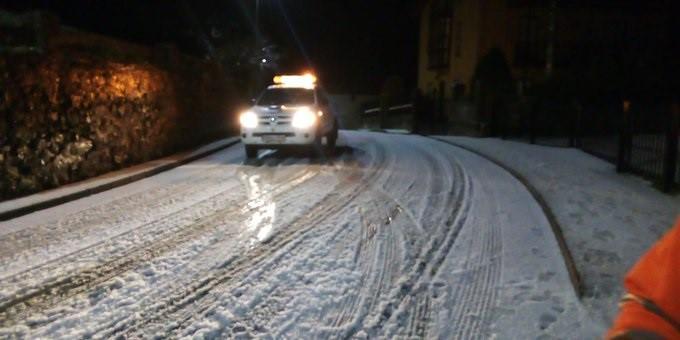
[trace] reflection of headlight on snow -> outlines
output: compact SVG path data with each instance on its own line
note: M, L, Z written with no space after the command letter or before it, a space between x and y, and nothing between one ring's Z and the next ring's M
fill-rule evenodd
M251 111L246 111L242 113L241 114L239 118L241 125L246 128L253 128L257 127L258 123L258 116L254 113Z
M314 125L317 118L315 114L308 108L301 108L294 113L292 121L292 126L296 128L306 129Z

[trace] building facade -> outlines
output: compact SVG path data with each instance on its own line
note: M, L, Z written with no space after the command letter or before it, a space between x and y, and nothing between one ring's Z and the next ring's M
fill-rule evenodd
M421 12L419 50L418 88L426 94L436 96L443 92L446 97L451 97L454 93L454 87L469 92L477 61L493 47L501 48L506 56L513 55L518 34L517 29L517 13L510 8L506 0L430 0L425 3Z
M443 114L452 115L451 101L474 94L479 85L474 80L475 70L481 58L494 49L500 50L504 56L513 78L515 93L521 95L533 83L543 80L555 72L572 70L603 61L635 65L645 54L653 55L660 46L670 46L672 33L668 29L672 24L667 10L672 2L663 0L643 2L629 0L592 2L572 0L424 0L421 7L420 22L418 77L418 87L421 92L435 101L435 107ZM474 105L476 100L470 100L467 105ZM466 117L473 120L485 118ZM468 107L466 112L475 112Z

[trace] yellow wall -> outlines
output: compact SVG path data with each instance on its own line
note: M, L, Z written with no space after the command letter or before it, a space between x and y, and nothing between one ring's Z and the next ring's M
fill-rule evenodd
M419 55L419 72L418 87L427 94L433 93L438 87L441 81L445 81L447 97L451 95L451 89L454 82L461 82L469 89L470 83L479 54L481 1L469 0L453 0L454 10L452 19L449 67L440 69L428 69L427 47L428 43L430 10L432 2L430 0L421 13ZM456 37L461 37L461 52L459 56L456 55ZM455 31L461 29L460 35Z
M428 69L428 52L429 19L431 4L429 1L421 13L420 27L419 50L418 88L426 94L431 94L439 80L445 77L439 70L435 71Z
M459 0L454 2L454 15L453 20L455 29L459 21L462 29L462 50L459 58L455 54L455 50L452 51L451 58L451 70L449 80L452 82L456 81L464 83L468 91L477 61L480 55L480 46L481 6L481 0Z
M512 21L516 18L509 14L504 0L453 0L453 9L450 60L448 68L432 70L428 68L427 48L428 42L430 10L432 1L428 1L421 14L420 26L418 88L427 94L432 94L438 87L440 81L446 81L446 97L450 96L454 82L464 83L469 94L471 82L478 59L486 53L491 47L501 47L509 59L512 55L513 39L516 34ZM456 56L456 30L461 27L462 46L460 56Z

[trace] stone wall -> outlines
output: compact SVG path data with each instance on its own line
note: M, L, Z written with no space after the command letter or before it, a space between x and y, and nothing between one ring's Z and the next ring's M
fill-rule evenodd
M235 98L233 91L218 65L182 55L172 48L148 48L90 34L63 29L52 25L42 47L16 52L6 48L0 54L0 201L55 187L163 156L226 135L234 128L230 114Z

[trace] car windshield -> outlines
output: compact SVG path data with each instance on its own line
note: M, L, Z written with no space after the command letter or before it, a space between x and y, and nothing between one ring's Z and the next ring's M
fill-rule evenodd
M312 104L314 103L314 93L312 89L292 88L272 88L265 91L258 100L257 105L265 106L272 105L289 105Z

